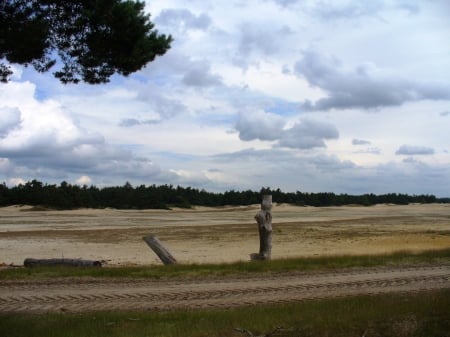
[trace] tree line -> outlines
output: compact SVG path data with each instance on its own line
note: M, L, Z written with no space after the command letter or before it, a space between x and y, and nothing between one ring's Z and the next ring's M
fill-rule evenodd
M236 206L256 204L260 203L262 194L271 194L275 203L286 203L301 206L337 206L353 204L368 206L386 203L405 205L411 203L450 203L450 198L438 198L433 195L412 195L393 193L379 195L371 194L355 195L328 193L284 192L279 189L264 187L257 191L247 190L241 191L231 190L223 192L208 192L202 189L169 185L142 185L134 187L128 182L122 186L104 187L72 185L64 181L58 185L43 183L37 180L33 180L10 188L4 183L0 185L0 206L21 205L27 205L44 207L56 209L99 208L134 209L169 209L173 207L189 208L195 206L208 206L213 207L230 205Z

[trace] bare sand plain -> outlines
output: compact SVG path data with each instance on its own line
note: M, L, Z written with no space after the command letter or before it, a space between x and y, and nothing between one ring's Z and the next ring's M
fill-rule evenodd
M0 264L22 265L25 258L80 258L106 261L107 266L142 265L162 264L141 238L146 235L157 235L180 263L224 263L249 260L249 254L257 252L259 247L258 233L254 216L261 206L256 205L247 207L233 207L213 208L197 207L193 209L149 210L82 209L66 211L40 210L27 206L15 206L0 208ZM450 248L450 204L377 205L369 207L353 206L331 207L302 207L275 204L273 208L273 241L272 258L280 258L351 254L380 254L403 250L417 251Z

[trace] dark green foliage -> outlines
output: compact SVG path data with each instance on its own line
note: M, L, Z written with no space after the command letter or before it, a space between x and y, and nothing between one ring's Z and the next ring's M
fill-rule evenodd
M446 203L450 202L448 198L437 198L433 195L411 195L393 193L381 195L367 194L356 196L344 194L338 195L330 192L326 193L283 192L279 189L262 188L259 192L249 190L243 191L230 190L223 193L214 193L189 187L166 185L141 185L135 188L128 182L122 186L100 188L93 186L87 186L71 185L64 181L59 186L45 184L35 180L10 188L4 183L0 185L0 206L5 206L17 204L23 204L48 207L58 209L93 208L103 208L110 207L120 209L167 209L171 207L177 207L188 208L194 206L208 206L213 207L230 205L235 206L241 206L257 204L261 201L261 194L272 194L274 202L306 206L337 206L353 204L367 206L388 203L401 205L411 203Z
M108 82L114 72L125 76L139 70L158 56L162 55L169 49L172 37L156 32L148 14L144 14L144 2L137 1L105 0L83 0L67 1L45 0L5 0L0 3L0 59L5 58L8 62L26 65L32 64L38 72L46 72L57 63L56 53L63 66L53 74L64 83L76 83L83 81L92 84ZM0 63L0 81L7 82L12 72L7 65Z

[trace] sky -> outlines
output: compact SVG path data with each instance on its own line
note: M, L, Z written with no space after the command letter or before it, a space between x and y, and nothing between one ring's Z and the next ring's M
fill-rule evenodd
M35 179L51 184L65 181L71 184L105 186L168 184L193 187L215 192L230 190L258 190L262 187L279 188L286 192L328 192L353 194L376 193L434 194L439 197L450 197L450 2L446 0L220 0L214 1L186 0L146 0L146 7L157 30L174 38L171 50L129 77L113 76L110 83L102 85L63 85L49 73L40 74L29 68L14 65L14 76L8 84L0 84L0 180L11 186Z

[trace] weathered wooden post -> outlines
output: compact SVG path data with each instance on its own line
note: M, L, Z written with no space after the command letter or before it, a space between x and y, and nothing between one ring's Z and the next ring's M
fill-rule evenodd
M172 264L176 264L177 262L176 260L168 250L161 242L158 237L154 236L145 236L147 237L143 237L143 239L147 244L156 254L165 265Z
M251 254L251 260L271 260L272 238L272 216L271 212L272 206L272 195L264 195L261 204L261 209L255 216L257 223L259 232L260 246L259 253Z

